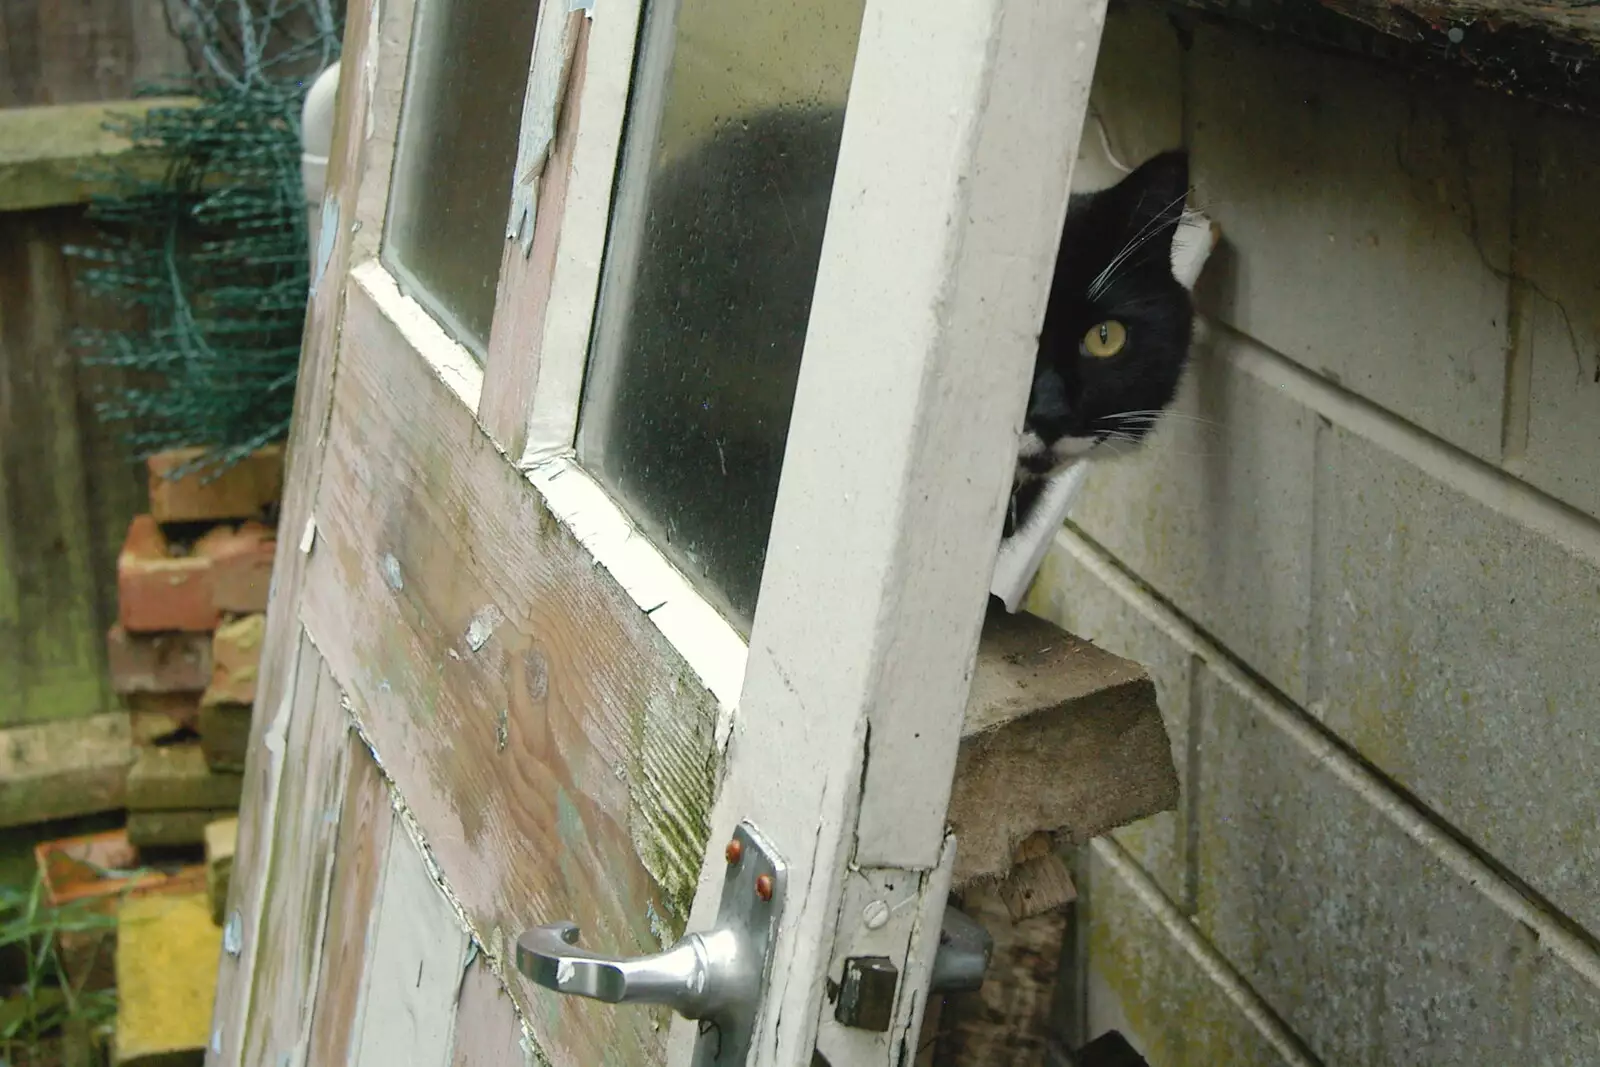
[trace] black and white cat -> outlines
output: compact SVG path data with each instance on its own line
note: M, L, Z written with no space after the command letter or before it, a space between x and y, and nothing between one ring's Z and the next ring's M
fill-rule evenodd
M1108 442L1140 443L1173 400L1187 362L1193 326L1190 292L1175 274L1172 256L1176 234L1184 217L1189 182L1187 156L1179 151L1155 156L1108 189L1071 196L1044 320L1020 444L1013 492L1004 531L1009 537L1026 523L1048 479Z
M753 617L827 212L844 111L785 108L718 125L705 139L666 150L665 142L653 146L660 158L635 215L637 253L630 268L608 269L585 407L589 426L579 448L655 542L696 579L729 617L745 624ZM1189 182L1186 156L1174 153L1155 157L1103 190L1072 197L1043 328L996 581L1009 583L1001 597L1013 610L1042 558L1055 509L1034 507L1046 487L1059 487L1063 467L1108 441L1138 441L1172 399L1187 356L1191 314L1186 288L1173 277L1172 255ZM596 373L606 349L622 355L607 374Z

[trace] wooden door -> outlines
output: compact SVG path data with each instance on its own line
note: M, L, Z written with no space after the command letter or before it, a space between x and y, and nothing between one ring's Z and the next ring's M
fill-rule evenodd
M757 825L788 863L787 889L750 1063L903 1064L921 1015L955 847L944 813L1040 318L1098 42L1104 0L818 0L733 11L705 0L529 6L522 0L352 1L289 460L288 487L208 1064L687 1063L699 1027L660 1009L565 998L531 984L513 966L515 938L535 923L575 920L588 948L629 957L652 952L715 920L728 836L741 819ZM828 991L848 956L887 955L902 975L887 1033L839 1024Z

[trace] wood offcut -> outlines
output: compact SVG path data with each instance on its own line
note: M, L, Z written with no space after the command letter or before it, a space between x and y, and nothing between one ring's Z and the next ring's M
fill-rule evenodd
M953 882L957 889L983 882L1001 882L1000 892L1016 919L1048 910L1072 900L1071 880L1055 851L1176 806L1179 786L1153 684L1141 667L1032 615L990 611L980 642L948 815L959 842Z

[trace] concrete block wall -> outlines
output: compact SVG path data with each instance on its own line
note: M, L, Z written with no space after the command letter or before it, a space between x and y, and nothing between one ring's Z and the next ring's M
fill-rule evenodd
M1199 200L1226 234L1198 293L1208 327L1177 409L1148 448L1100 465L1042 569L1028 607L1147 665L1157 682L1184 787L1181 809L1098 840L1082 854L1080 1005L1090 1035L1117 1026L1157 1065L1600 1065L1600 297L1600 124L1201 21L1178 30L1159 8L1113 7L1093 97L1112 149L1129 163L1181 142L1191 149Z

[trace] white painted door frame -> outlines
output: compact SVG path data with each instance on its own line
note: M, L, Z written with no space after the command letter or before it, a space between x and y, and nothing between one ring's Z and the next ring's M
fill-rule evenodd
M1098 50L1106 0L867 0L759 605L749 647L642 538L573 456L574 430L609 200L600 178L614 170L634 50L635 0L595 8L575 159L605 161L568 195L523 465L554 511L628 590L725 704L725 767L690 930L713 924L723 876L722 845L741 818L757 824L790 863L789 889L752 1064L808 1067L815 1047L835 1067L907 1063L919 1028L956 845L944 824L960 733L1036 345ZM892 1028L881 1035L836 1024L824 987L853 955L888 955L902 974ZM530 91L519 172L540 163L559 98ZM698 1027L677 1019L669 1062L687 1064ZM530 87L562 83L537 67L570 53L540 41ZM889 921L870 929L859 917L873 900L888 903ZM571 32L555 11L541 18L540 34Z
M807 1065L813 1043L834 1067L906 1063L912 1058L954 855L944 816L1029 381L1098 49L1105 0L868 0L743 691L713 822L713 841L744 817L764 828L794 864L767 1011L760 1022L754 1064ZM823 987L852 955L887 955L902 974L894 1023L885 1035L836 1024ZM865 904L879 898L889 904L890 921L872 930L861 918ZM720 864L710 863L698 902L714 901Z

